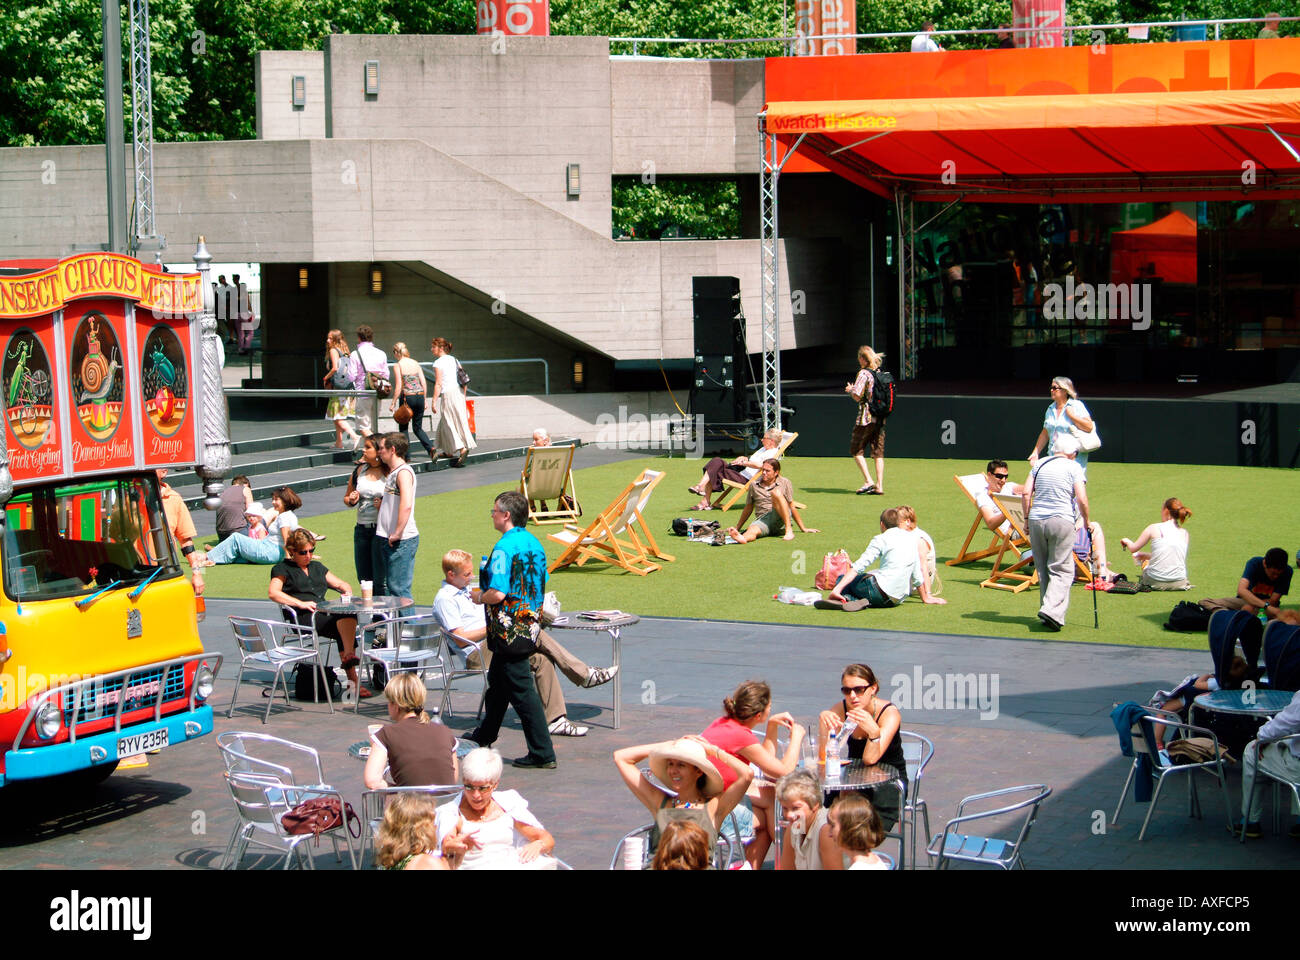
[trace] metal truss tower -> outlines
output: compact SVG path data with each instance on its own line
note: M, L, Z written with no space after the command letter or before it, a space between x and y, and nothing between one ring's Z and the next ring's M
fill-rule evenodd
M137 257L141 250L163 250L166 240L157 234L155 218L152 97L149 13L148 0L129 0L129 14L133 147L135 178L134 227L130 236L131 253Z

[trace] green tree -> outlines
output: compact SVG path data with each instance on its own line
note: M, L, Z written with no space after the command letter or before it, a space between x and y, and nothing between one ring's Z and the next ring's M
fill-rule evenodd
M662 178L655 184L644 184L637 178L615 178L612 190L612 218L614 235L656 240L665 236L713 239L738 236L740 231L740 214L738 184L730 180L670 179Z

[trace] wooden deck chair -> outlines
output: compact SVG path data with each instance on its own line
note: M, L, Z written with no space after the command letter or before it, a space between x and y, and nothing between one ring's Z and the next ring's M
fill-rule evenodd
M730 488L730 492L723 496L717 508L725 512L737 503L743 501L747 495L750 486L758 476L759 471L755 470L754 474L743 484L724 478L722 480L724 488ZM782 438L776 450L777 458L784 456L786 450L798 436L797 432L787 432L782 433Z
M564 446L530 447L526 452L525 463L522 470L519 491L528 502L528 519L537 524L565 523L579 518L580 512L571 468L575 450L575 445ZM538 509L545 501L554 501L555 509Z
M645 470L584 528L567 523L563 531L549 535L548 539L565 545L565 549L548 570L549 574L569 564L583 565L589 561L609 563L642 576L660 569L661 565L650 560L651 556L670 561L674 558L659 554L657 545L644 522L641 511L647 503L653 489L664 476L662 471Z
M1027 543L1026 523L1020 494L998 494L991 495L1010 523L1013 536L1001 537L1003 543L998 552L989 578L982 582L980 586L1007 590L1018 593L1039 583L1038 570L1028 575L1021 571L1034 561L1030 550L1018 551L1019 560L1006 567L1002 567L1002 561L1013 540L1019 539ZM1075 565L1075 579L1090 583L1092 579L1088 566L1072 550L1071 555ZM1010 584L1002 582L1009 579Z
M990 495L1010 524L1011 534L994 533L999 543L992 571L987 579L981 582L980 586L1018 593L1038 584L1038 574L1036 569L1027 574L1022 570L1033 563L1032 552L1026 549L1022 551L1011 546L1013 542L1027 543L1026 523L1021 496L1017 494L994 493ZM1008 566L1002 566L1007 550L1015 550L1017 559Z
M977 509L975 518L957 555L945 563L950 566L960 565L985 558L999 552L1004 537L997 531L992 531L992 538L988 547L977 551L967 552L978 531L986 526L978 505L976 491L984 489L987 482L983 473L963 476L954 476L954 481ZM1019 558L1022 548L1027 547L1027 541L1014 537L1008 547Z

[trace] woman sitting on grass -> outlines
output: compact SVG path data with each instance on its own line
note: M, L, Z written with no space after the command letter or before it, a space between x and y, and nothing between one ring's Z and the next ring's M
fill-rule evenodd
M1190 587L1186 562L1190 536L1181 526L1192 514L1177 497L1170 497L1162 505L1160 522L1148 525L1136 540L1121 538L1121 546L1132 554L1135 562L1142 567L1140 582L1157 591L1186 590ZM1149 550L1142 553L1142 547L1149 545Z
M210 566L229 563L276 564L285 558L285 548L290 533L300 526L295 511L303 506L300 497L288 486L276 488L272 495L272 508L265 516L268 534L262 539L255 539L242 533L235 533L209 550L199 565Z

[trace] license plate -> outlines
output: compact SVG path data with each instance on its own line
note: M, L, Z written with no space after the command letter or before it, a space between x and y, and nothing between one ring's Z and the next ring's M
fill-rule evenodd
M117 748L117 759L121 759L168 746L169 741L167 728L162 728L119 738Z

